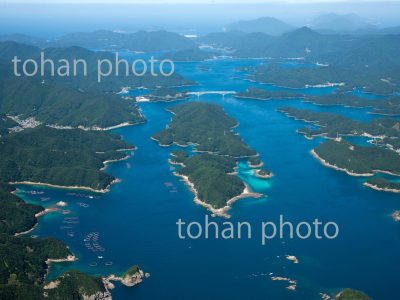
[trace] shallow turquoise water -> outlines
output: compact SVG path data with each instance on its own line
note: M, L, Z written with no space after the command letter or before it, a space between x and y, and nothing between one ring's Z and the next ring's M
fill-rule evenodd
M308 153L322 140L318 139L310 141L295 132L297 128L304 126L302 122L290 119L275 110L281 106L287 105L321 111L332 111L362 120L373 118L365 110L319 107L296 100L261 101L236 99L230 96L204 95L199 98L193 97L190 101L206 101L222 105L227 113L238 120L240 124L236 130L246 142L259 152L266 168L276 175L266 183L252 176L251 171L242 166L239 173L255 190L264 192L267 196L260 199L245 199L234 204L231 221L249 221L253 226L252 239L230 240L214 239L182 240L178 238L176 222L180 217L185 222L196 221L203 222L207 211L194 203L192 193L173 174L167 160L172 149L160 147L149 137L166 126L172 116L164 108L180 103L145 103L141 106L148 122L141 125L115 130L138 148L129 159L109 166L107 171L121 179L121 183L114 185L109 193L90 198L90 193L78 192L74 195L69 191L41 188L25 187L21 189L44 191L41 195L22 194L25 199L50 207L61 200L68 203L69 214L52 213L41 218L39 226L32 234L41 236L52 235L64 240L79 258L76 263L53 265L51 274L52 278L68 268L76 268L92 274L107 274L111 272L122 272L133 264L138 264L152 276L142 284L134 288L128 288L118 285L113 294L116 300L134 299L320 299L318 292L334 293L345 286L363 290L376 299L394 299L400 281L398 255L400 248L400 226L390 218L390 214L400 207L400 199L398 195L373 191L362 186L362 180L324 167ZM261 62L256 60L250 61L219 60L201 63L182 63L177 66L180 73L199 82L199 86L189 88L194 91L219 90L241 91L254 83L244 80L244 75L234 70L238 67ZM295 224L301 221L311 222L316 218L324 222L335 221L340 227L339 237L334 240L275 239L261 246L261 221L278 221L280 214ZM294 292L286 289L287 283L270 280L269 273L298 280L298 290ZM95 252L89 249L84 240L91 232L99 232L97 246L105 250ZM295 265L284 258L288 254L296 255L301 262ZM307 89L307 93L330 93L333 89ZM198 66L207 66L212 71L201 71ZM226 220L217 218L219 226Z

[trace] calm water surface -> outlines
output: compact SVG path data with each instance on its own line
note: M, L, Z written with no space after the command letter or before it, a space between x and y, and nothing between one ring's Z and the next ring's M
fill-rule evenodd
M118 285L113 293L115 299L320 299L319 292L334 293L346 286L363 290L375 299L391 299L398 294L399 276L400 226L390 218L390 214L400 207L400 199L398 195L373 191L362 186L362 180L324 167L317 162L308 152L322 140L307 140L295 131L305 123L288 118L275 110L283 105L338 113L363 121L377 117L367 114L367 110L338 107L320 107L294 100L261 101L236 99L232 96L202 95L199 99L195 96L189 101L203 101L222 105L226 112L241 123L237 130L245 141L259 152L266 167L276 175L266 182L255 179L243 165L240 169L240 176L256 190L264 192L266 196L260 199L247 199L237 202L231 211L231 222L247 221L252 224L252 239L230 240L213 239L185 240L178 239L176 222L179 218L187 222L196 221L203 222L207 211L193 202L193 196L186 186L175 177L167 161L172 149L160 147L149 137L165 127L172 115L164 109L180 103L143 103L141 107L148 123L116 130L125 140L139 147L128 160L110 165L106 170L123 181L114 185L109 193L99 196L88 193L21 186L24 191L35 190L45 192L39 195L19 193L28 201L49 207L62 200L69 204L64 208L69 214L52 213L42 217L33 235L54 236L65 241L80 259L75 263L54 265L49 276L53 277L68 269L74 268L93 274L105 274L124 271L133 264L138 264L152 276L138 287L128 288ZM250 85L270 89L278 89L272 86L260 85L244 80L245 74L235 71L240 66L256 65L262 61L219 60L200 63L181 63L177 67L179 73L198 82L198 86L181 88L193 91L243 91ZM261 221L278 221L280 214L295 224L302 221L312 222L316 218L323 222L334 221L341 227L339 237L334 240L275 239L261 246ZM297 292L286 290L287 283L270 280L270 273L297 280ZM332 93L332 88L302 90L313 95ZM289 254L297 256L301 263L295 265L284 257ZM96 241L86 239L90 233L96 233ZM216 218L221 227L225 220Z

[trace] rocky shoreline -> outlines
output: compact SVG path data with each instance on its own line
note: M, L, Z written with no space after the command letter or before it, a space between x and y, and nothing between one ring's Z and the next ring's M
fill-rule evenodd
M356 173L349 170L345 168L341 168L335 165L331 164L322 158L316 153L314 149L309 152L313 155L314 159L315 158L319 161L325 166L336 170L345 172L346 173L351 176L360 177L370 177L374 175L374 173Z

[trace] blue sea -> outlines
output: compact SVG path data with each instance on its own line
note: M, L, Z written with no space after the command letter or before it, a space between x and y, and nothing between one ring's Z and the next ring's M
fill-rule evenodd
M149 137L163 129L172 118L166 108L183 103L142 103L141 107L148 123L114 130L127 141L139 147L127 160L110 165L105 171L121 179L121 183L113 185L109 193L101 195L78 191L22 186L19 193L25 200L49 207L62 200L67 203L64 213L50 213L40 218L39 225L31 234L37 236L54 236L66 242L79 259L76 263L52 264L50 279L69 269L78 269L91 274L104 275L123 272L135 263L152 275L140 285L130 288L117 284L112 297L117 300L134 299L278 299L321 299L320 293L334 294L346 287L362 290L375 299L394 299L399 285L400 224L395 222L390 216L393 211L400 209L399 195L370 190L362 185L363 180L322 166L309 152L323 139L308 140L295 132L305 123L287 117L276 110L283 105L337 113L362 121L369 121L378 116L369 114L368 110L339 107L323 107L301 102L302 99L261 101L237 99L230 95L204 95L187 100L220 104L228 114L238 120L239 126L235 129L247 143L256 149L265 165L275 176L268 180L257 179L243 162L239 168L239 176L255 190L266 195L258 199L244 199L235 203L231 211L231 222L246 221L252 224L252 239L230 239L202 238L195 240L179 239L176 222L180 219L185 222L197 221L203 223L208 211L193 202L193 195L183 182L173 175L173 168L167 163L172 148L162 148ZM243 60L219 59L214 61L177 63L177 72L197 82L197 86L180 88L191 91L242 91L251 86L269 89L281 89L270 85L261 85L245 80L247 74L237 71L238 67L260 64L262 60ZM338 238L332 240L276 238L261 245L261 224L268 221L279 222L279 215L296 224L302 221L313 222L316 218L325 223L333 220L339 225L340 231ZM297 291L289 291L287 281L271 281L271 276L286 277L297 281ZM332 93L335 88L308 88L301 92L316 95ZM300 262L296 265L286 259L285 255L295 255ZM226 219L211 218L222 227ZM33 190L42 193L34 195L25 192ZM364 97L360 90L357 95Z

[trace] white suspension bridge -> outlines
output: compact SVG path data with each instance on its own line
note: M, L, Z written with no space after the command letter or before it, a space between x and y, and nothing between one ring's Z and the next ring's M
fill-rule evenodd
M207 95L214 94L222 95L222 97L225 97L225 95L233 94L237 94L236 93L235 91L200 91L198 92L189 92L186 94L190 95L194 95L198 98L203 95Z

